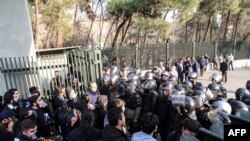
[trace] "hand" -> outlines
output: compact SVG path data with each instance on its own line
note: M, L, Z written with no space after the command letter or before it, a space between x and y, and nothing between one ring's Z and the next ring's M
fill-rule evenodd
M7 131L9 132L13 132L13 127L14 123L13 120L10 120L9 124L8 125Z
M71 118L71 126L74 126L78 119L75 115L74 117Z
M95 106L91 104L87 104L88 108L88 109L93 110L95 109Z

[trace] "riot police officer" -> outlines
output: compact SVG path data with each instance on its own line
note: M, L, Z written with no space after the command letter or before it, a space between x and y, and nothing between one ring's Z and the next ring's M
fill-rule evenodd
M99 90L101 95L104 95L108 96L109 90L110 80L110 76L108 75L104 75L102 81L102 85Z
M175 110L173 106L172 107L171 95L173 88L173 84L170 82L166 82L162 84L160 88L161 96L160 95L157 99L156 110L156 112L159 118L159 125L158 130L161 136L161 141L165 141L167 136L167 132L169 129L170 125L174 122L175 116Z
M108 100L110 101L114 101L113 100L122 96L126 93L126 87L122 84L124 83L120 83L119 78L119 76L115 74L112 74L110 77L110 81L111 81L108 95L106 96L108 96Z
M185 89L186 91L186 95L189 96L191 95L193 88L193 84L189 81L184 81L182 84L182 85Z
M215 73L210 76L212 77L210 77L213 83L216 83L220 85L220 90L224 98L227 98L227 92L226 88L221 84L223 83L221 83L223 78L221 74L217 74Z
M138 129L138 120L141 113L142 101L141 95L137 90L136 92L137 85L137 81L133 80L129 80L127 83L127 91L125 95L124 96L124 100L126 103L126 108L125 112L126 120L128 127L129 130L131 134L137 131Z
M142 109L142 114L149 112L155 113L155 108L158 95L158 94L155 90L157 86L157 84L156 84L155 80L149 80L145 82L143 86L144 90L144 93L142 95L142 100L143 104Z

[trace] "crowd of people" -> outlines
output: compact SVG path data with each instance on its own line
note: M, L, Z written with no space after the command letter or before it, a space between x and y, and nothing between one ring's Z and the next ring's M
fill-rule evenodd
M59 71L55 71L55 77L50 82L52 95L52 99L44 99L38 87L30 87L30 97L21 100L19 91L16 89L10 89L4 94L2 102L0 106L0 141L35 141L40 140L49 141L53 140L64 141L165 141L179 141L188 138L194 140L202 140L202 135L198 133L200 126L209 130L215 124L225 125L231 123L230 119L227 115L247 111L250 104L250 81L247 82L245 87L237 89L235 93L235 99L227 99L227 90L223 85L223 75L215 72L211 77L211 82L207 87L198 81L198 64L204 64L203 68L205 68L206 62L204 55L198 63L192 58L185 58L179 59L177 63L168 63L164 68L164 64L161 60L158 66L147 72L142 76L140 69L133 68L126 74L116 66L105 66L103 77L98 82L90 82L84 94L75 90L82 88L80 83L69 74L66 80L63 80ZM220 130L220 127L215 130Z

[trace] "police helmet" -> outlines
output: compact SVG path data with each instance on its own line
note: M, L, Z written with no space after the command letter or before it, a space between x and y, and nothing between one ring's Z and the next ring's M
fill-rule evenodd
M215 99L216 99L221 91L220 90L220 85L219 85L216 83L212 83L208 85L208 89L213 93Z
M110 76L108 75L104 75L103 78L104 83L105 82L109 82L110 80Z
M186 93L186 91L184 87L181 86L183 85L177 85L173 88L181 92L182 95L185 95Z
M131 80L139 81L137 80L139 80L139 76L133 73L129 73L127 77L128 81Z
M156 81L154 80L149 80L145 82L143 88L146 90L151 90L156 88L157 86Z
M247 88L250 92L250 81L249 79L246 83L246 90Z
M163 71L161 74L161 78L163 76L169 77L170 75L171 74L167 71Z
M196 72L189 72L188 77L190 79L197 79L198 75L198 73Z
M173 83L169 82L165 82L161 85L161 89L173 89L174 86Z
M154 66L151 72L157 75L158 77L159 75L161 71L161 70L158 66Z
M216 101L211 105L213 110L220 108L222 111L229 115L230 113L231 115L232 109L229 103L223 100L219 100L221 101Z
M191 90L193 87L193 86L192 82L188 81L184 81L182 84L182 85L186 90L187 92Z
M111 66L110 73L113 74L119 74L119 68L116 66Z
M116 82L114 83L118 82L119 78L119 76L115 74L111 74L110 78L111 82Z
M170 81L174 83L172 84L177 84L177 77L173 75L170 75L168 79L168 81Z
M194 90L200 90L204 92L206 92L206 87L203 85L200 85L196 86Z
M136 68L132 70L133 73L139 77L141 76L141 70L138 68Z
M243 101L246 105L250 106L250 95L244 95L242 98L242 103Z
M242 97L245 95L250 95L249 91L245 88L238 88L235 92L236 101L237 100L242 100Z
M150 72L146 72L144 78L145 76L145 80L152 80L153 78L153 74Z
M216 83L220 83L221 82L223 78L221 74L214 73L209 77L213 80L211 81L216 81Z
M191 97L195 100L197 108L198 108L204 105L206 101L207 101L205 92L200 90L194 90L192 94L191 93Z
M248 108L246 104L238 100L230 99L229 98L228 102L231 106L232 110L232 114L235 115L238 110L241 110L248 111Z
M185 108L186 113L190 113L194 111L196 108L196 104L194 99L190 96L185 96L185 105L184 110Z

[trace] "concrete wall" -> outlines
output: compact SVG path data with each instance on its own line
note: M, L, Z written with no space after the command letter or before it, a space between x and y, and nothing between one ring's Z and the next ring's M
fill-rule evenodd
M33 39L33 34L29 15L28 6L27 0L0 0L0 58L7 57L33 56L35 56L35 51ZM0 73L0 81L2 82L0 86L0 95L2 95L6 90L5 82L3 73ZM3 67L0 63L0 67L2 68Z

